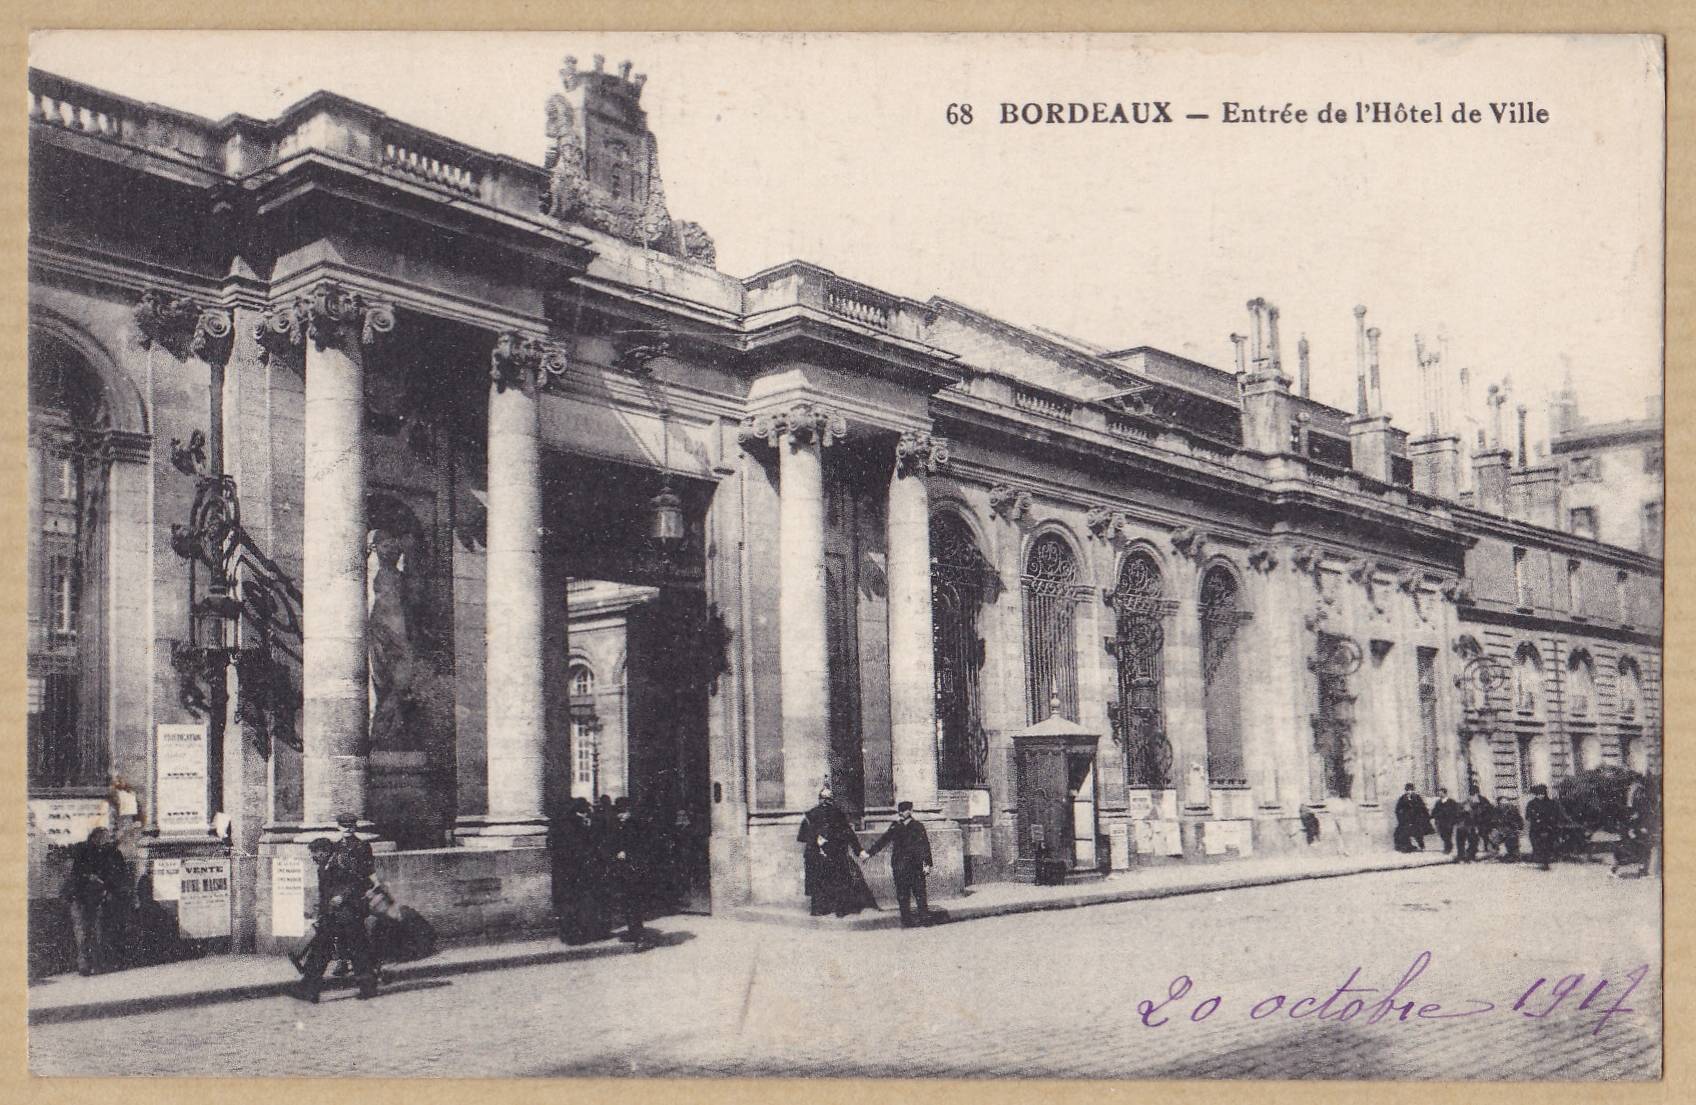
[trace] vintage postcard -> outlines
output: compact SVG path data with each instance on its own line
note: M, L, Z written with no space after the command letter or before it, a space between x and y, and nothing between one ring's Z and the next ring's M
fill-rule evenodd
M29 1060L34 1075L1296 1079L1644 1082L1662 1077L1665 46L1657 35L390 34L40 31L28 68L28 532L27 689Z

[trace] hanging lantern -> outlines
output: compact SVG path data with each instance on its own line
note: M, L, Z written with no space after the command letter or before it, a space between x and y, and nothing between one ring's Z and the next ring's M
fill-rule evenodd
M650 501L649 508L650 514L648 535L651 541L668 554L680 548L686 538L686 524L682 501L671 489L668 480Z

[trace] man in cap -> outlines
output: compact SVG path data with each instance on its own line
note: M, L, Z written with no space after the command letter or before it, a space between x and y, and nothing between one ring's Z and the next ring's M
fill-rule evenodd
M618 907L625 920L626 931L619 939L637 945L637 950L643 950L645 937L644 918L647 901L647 885L649 877L649 859L646 835L638 822L630 798L621 795L613 804L614 820L607 833L603 853L606 857L610 886Z
M1531 787L1532 797L1525 808L1525 819L1533 857L1543 871L1549 870L1561 821L1560 810L1556 802L1548 796L1548 787L1542 783Z
M358 835L359 817L351 812L342 812L336 819L338 827L342 830L342 836L335 841L333 846L336 853L343 858L344 866L356 876L364 878L367 891L375 874L374 854L369 844ZM345 977L353 971L350 955L344 950L338 952L338 960L332 973L337 977Z
M1395 821L1394 842L1396 850L1401 852L1424 851L1425 837L1431 832L1430 816L1423 798L1418 794L1414 783L1408 782L1394 808Z
M376 996L377 979L365 923L367 911L366 894L370 887L370 876L362 871L352 853L340 843L326 849L315 842L310 847L318 866L319 892L318 931L300 966L303 977L291 994L301 1000L317 1003L323 976L333 954L349 957L359 986L357 998L366 999Z
M931 869L932 859L927 833L922 822L913 817L911 801L901 801L897 807L897 818L867 851L868 856L876 855L886 846L891 846L891 866L903 928L926 924L930 920L926 879ZM910 906L914 897L918 901L916 918Z

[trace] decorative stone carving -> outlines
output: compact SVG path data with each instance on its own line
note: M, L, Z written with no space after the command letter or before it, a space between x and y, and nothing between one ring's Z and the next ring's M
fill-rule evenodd
M1445 580L1440 589L1445 600L1456 605L1471 605L1475 602L1471 580L1462 577Z
M1363 588L1369 604L1375 612L1381 614L1385 612L1385 607L1377 579L1377 567L1375 563L1365 558L1356 558L1348 563L1346 570L1349 580Z
M586 226L667 254L712 267L716 262L716 249L711 237L696 223L674 223L667 206L655 140L639 105L646 75L631 73L631 62L622 62L616 74L606 72L604 55L596 55L593 70L579 70L576 57L567 56L559 73L563 92L551 95L545 103L545 133L549 143L542 165L550 174L548 192L542 197L541 210L563 222ZM592 152L588 144L586 113L600 120ZM577 107L566 94L579 92L583 104Z
M782 410L748 416L738 431L738 441L744 446L761 441L774 448L786 437L801 442L817 441L821 447L828 447L847 435L846 419L833 409L808 401L802 401Z
M619 346L614 356L614 365L618 370L639 376L647 375L654 360L671 355L671 341L669 335L657 334L647 340Z
M1195 527L1183 527L1174 531L1169 538L1171 545L1178 554L1198 564L1205 558L1207 541L1205 532Z
M352 340L356 331L361 344L371 345L378 335L392 332L396 323L392 304L365 300L362 294L328 279L313 287L309 293L284 306L275 306L264 310L256 327L256 337L268 352L299 345L309 336L320 349Z
M1262 544L1251 550L1248 555L1247 562L1252 569L1263 574L1269 574L1279 563L1275 548L1269 545Z
M1002 484L994 487L989 491L989 503L992 510L1011 521L1016 521L1029 515L1034 501L1030 492Z
M492 352L490 378L498 392L504 392L508 387L541 388L549 379L564 374L569 359L564 348L534 336L507 330L499 335Z
M203 306L188 298L175 296L159 289L149 288L144 290L133 312L138 344L145 350L158 345L180 359L197 356L211 364L225 364L232 348L233 323L229 312L220 308Z
M1116 538L1129 520L1124 513L1105 506L1098 506L1091 509L1086 516L1086 523L1091 532L1096 538L1110 541Z
M906 431L901 434L895 449L897 473L902 476L929 475L946 466L949 460L948 446L945 440L936 437L925 431Z
M1397 589L1409 596L1415 612L1421 622L1430 623L1430 613L1426 604L1426 593L1424 587L1424 573L1417 569L1411 568L1400 573L1396 579Z

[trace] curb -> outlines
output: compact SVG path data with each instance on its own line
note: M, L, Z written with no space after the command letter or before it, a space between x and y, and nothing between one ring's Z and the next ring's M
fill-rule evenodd
M1334 878L1363 874L1418 869L1452 862L1452 858L1439 853L1416 861L1403 860L1370 862L1346 869L1248 874L1188 885L1160 886L1125 886L1107 890L1081 891L1056 896L974 906L967 896L937 903L946 913L944 924L1024 913L1063 910L1123 902L1185 896L1292 882ZM813 916L799 909L741 907L730 912L731 919L809 929L868 931L900 928L899 915L892 910L847 918Z

